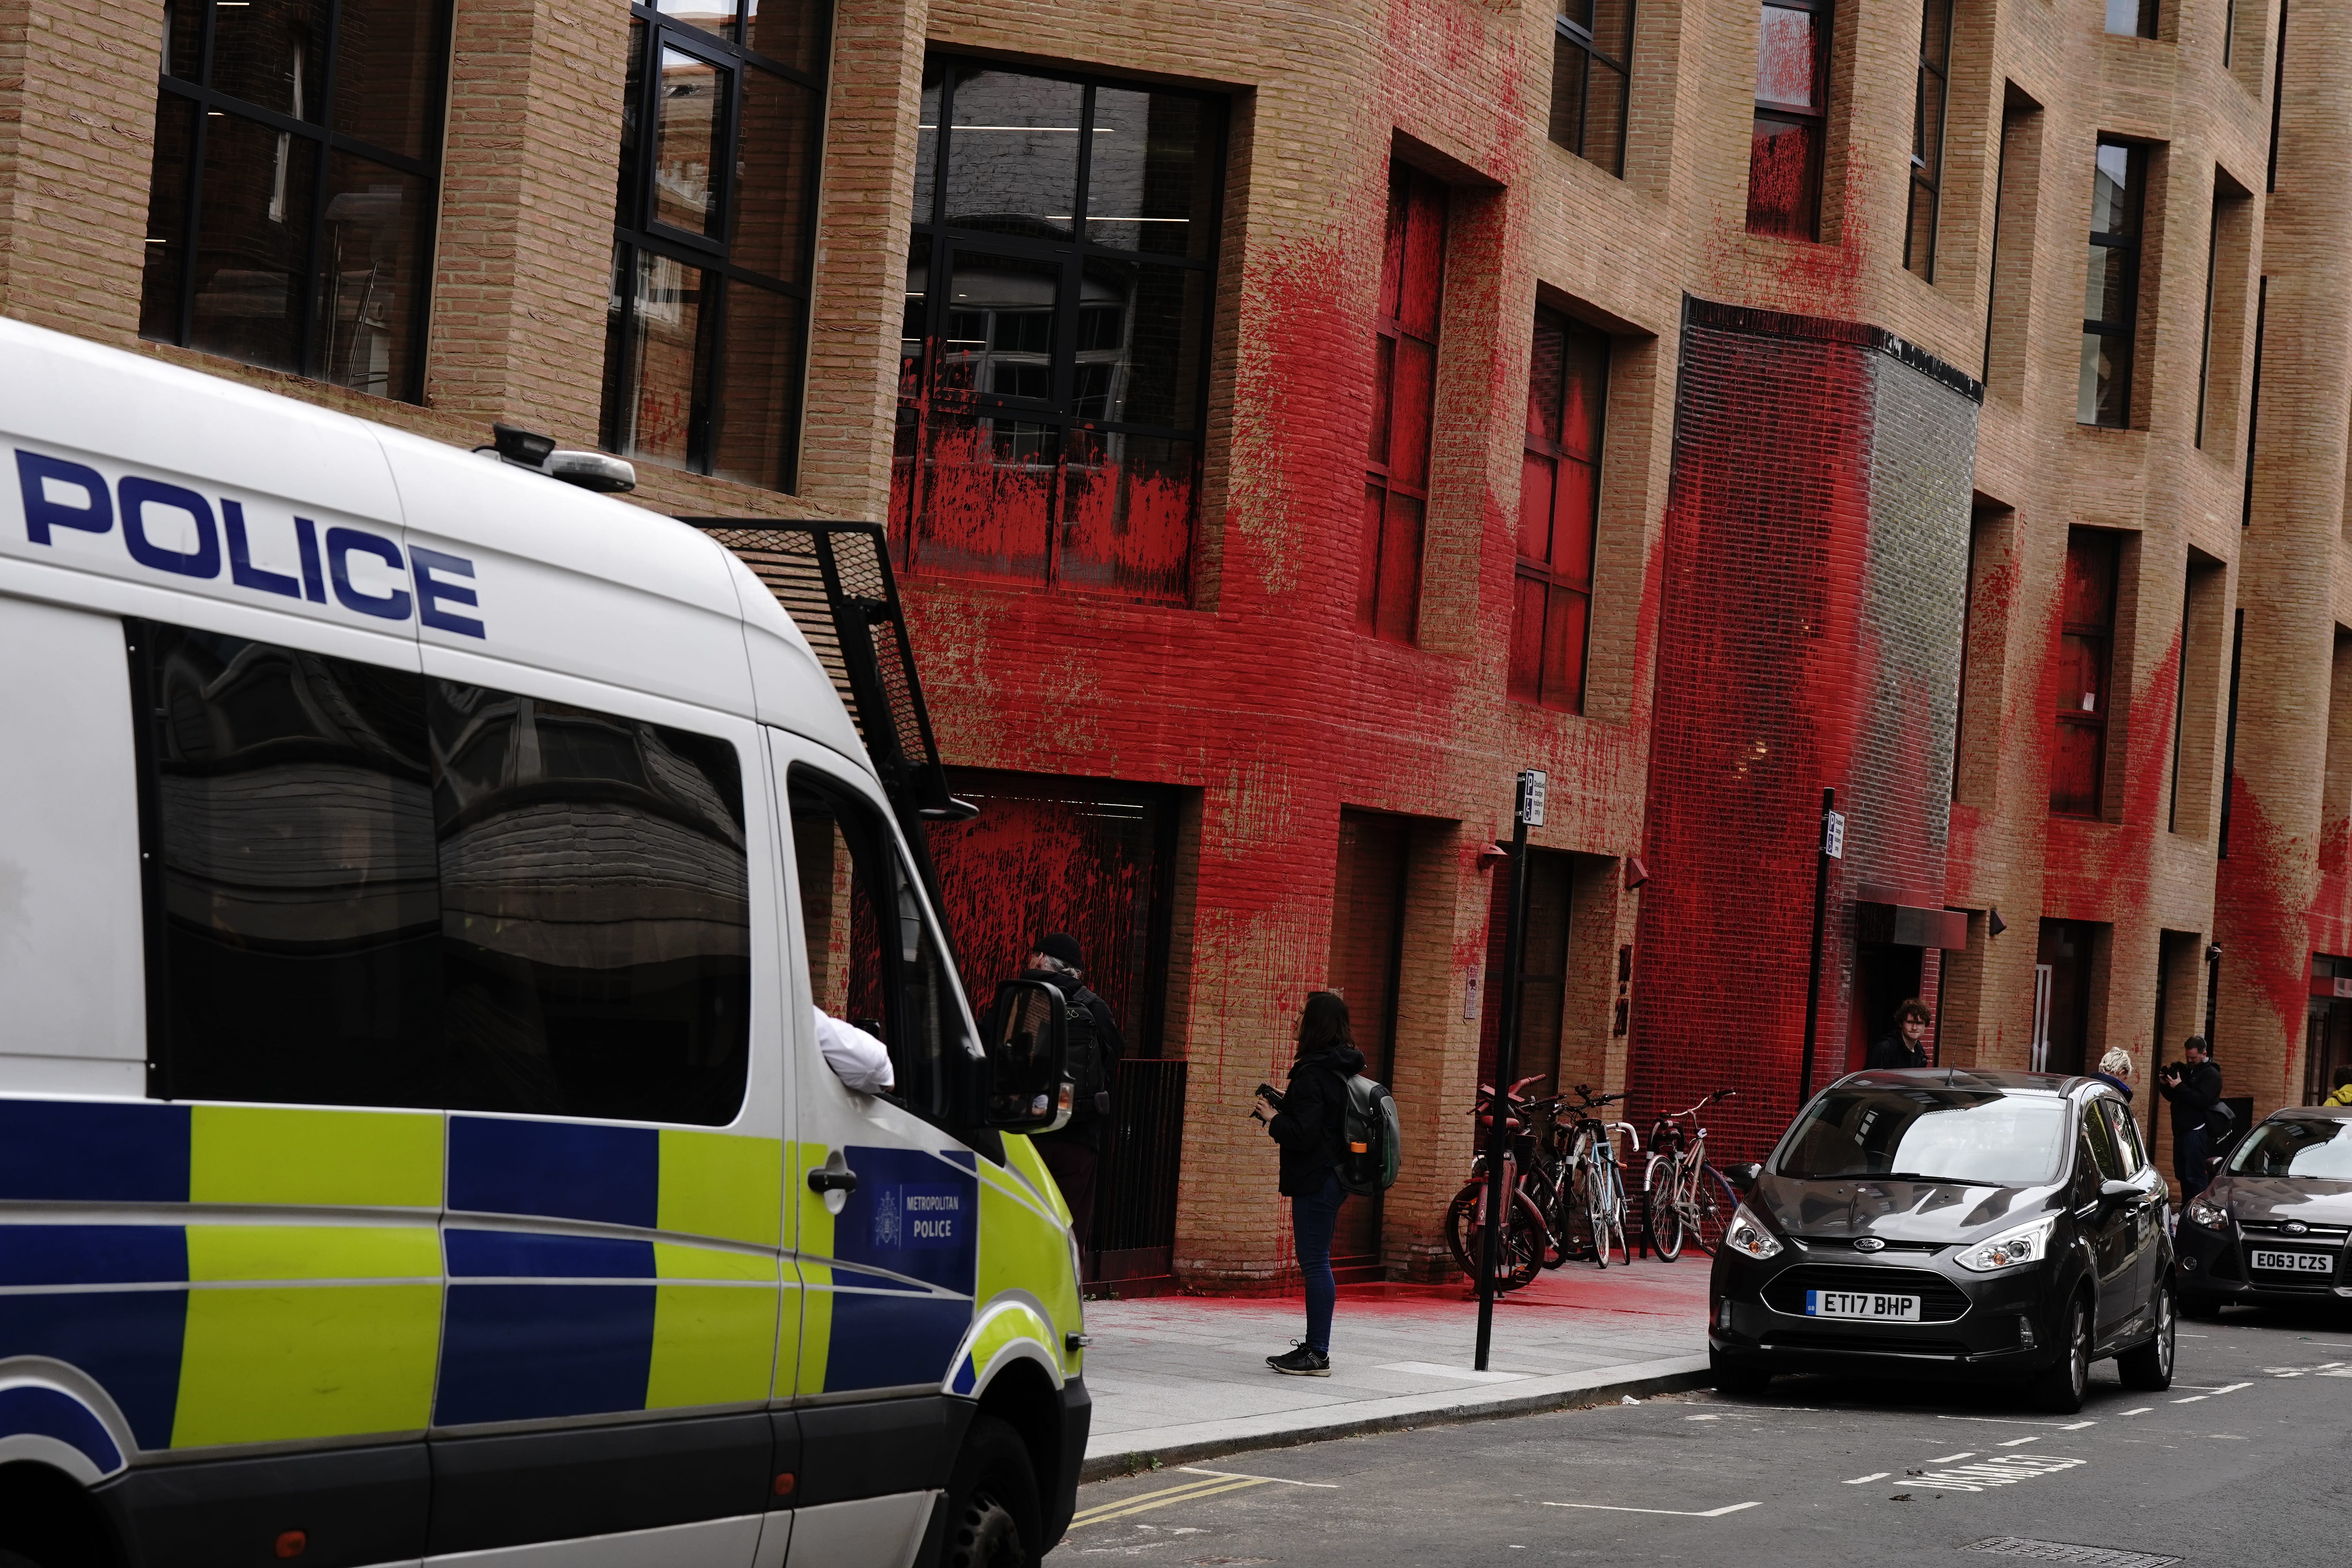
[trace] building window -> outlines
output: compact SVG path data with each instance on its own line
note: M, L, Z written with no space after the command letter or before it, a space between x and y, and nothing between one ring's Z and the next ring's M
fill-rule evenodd
M1554 42L1549 135L1553 142L1618 176L1622 173L1633 7L1633 0L1559 0Z
M1905 246L1905 268L1933 282L1952 23L1950 0L1923 0L1923 20L1915 102L1915 131L1909 178L1909 207Z
M624 109L604 369L604 439L612 451L778 491L794 489L829 7L817 0L699 0L665 11L634 5Z
M1507 693L1516 700L1571 712L1582 712L1601 446L1610 345L1606 335L1553 310L1539 309L1536 316L1527 405Z
M2111 695L2110 677L2118 556L2116 535L2105 531L2077 529L2070 531L2062 592L2062 637L2056 689L2055 738L2051 784L2051 811L2055 815L2096 818L2101 813L2105 787L2104 764Z
M1747 225L1749 232L1810 241L1818 237L1828 89L1828 49L1832 21L1831 0L1768 0L1761 7Z
M1223 103L1214 98L936 58L927 65L920 110L891 497L893 546L903 570L1095 592L1142 602L1187 603L1197 506L1222 166Z
M2130 425L2132 364L2137 327L2140 223L2146 169L2146 149L2102 142L2097 148L2082 344L2078 406L2078 423L2121 428Z
M395 399L420 401L432 217L436 207L447 38L447 6L372 0L166 1L141 311L141 336Z
M1428 174L1392 161L1378 310L1373 414L1368 452L1363 538L1358 595L1358 628L1388 640L1409 644L1416 641L1421 553L1427 500L1448 202L1448 187Z
M2158 0L2105 0L2105 31L2109 35L2134 36L2151 39L2158 37ZM2225 29L2225 65L2228 64Z

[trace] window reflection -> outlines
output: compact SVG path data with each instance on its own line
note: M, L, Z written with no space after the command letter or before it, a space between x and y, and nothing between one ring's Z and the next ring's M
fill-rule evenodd
M718 163L717 142L724 89L724 74L713 65L679 50L665 48L660 53L660 78L656 89L656 108L654 220L698 234L716 233L719 214L713 177Z
M994 70L961 68L956 79L948 158L945 222L954 226L1015 235L1064 237L1071 235L1076 197L1084 89L1074 83Z

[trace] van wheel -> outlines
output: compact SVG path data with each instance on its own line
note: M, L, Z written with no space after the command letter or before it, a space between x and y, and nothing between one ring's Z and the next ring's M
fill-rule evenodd
M2141 1392L2161 1392L2172 1385L2177 1321L2173 1291L2169 1285L2159 1284L2155 1306L2156 1328L2147 1341L2116 1358L2124 1387Z
M2079 1413L2086 1397L2092 1336L2090 1307L2079 1295L2067 1307L2065 1341L2060 1360L2037 1378L2032 1388L2032 1403L2041 1409L2056 1414Z
M940 1561L941 1568L1035 1568L1043 1536L1034 1468L1026 1447L1008 1423L983 1414L974 1417L952 1473L946 1500L947 1520Z

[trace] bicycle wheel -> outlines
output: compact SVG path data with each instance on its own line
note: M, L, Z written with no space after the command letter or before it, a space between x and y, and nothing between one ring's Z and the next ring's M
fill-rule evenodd
M1711 1257L1717 1252L1738 1201L1735 1190L1711 1163L1702 1165L1695 1174L1695 1191L1692 1197L1691 1220L1692 1239L1702 1252Z
M1539 1271L1549 1233L1531 1199L1522 1191L1514 1191L1507 1206L1508 1220L1496 1238L1496 1289L1506 1293L1530 1283ZM1445 1226L1450 1251L1466 1277L1475 1282L1478 1279L1479 1258L1486 1239L1478 1217L1486 1184L1475 1180L1459 1192L1449 1206Z
M1682 1211L1676 1201L1674 1162L1655 1154L1648 1160L1643 1193L1643 1218L1651 1249L1663 1260L1671 1261L1678 1258L1685 1240Z
M1587 1200L1586 1215L1593 1247L1593 1259L1599 1268L1605 1269L1608 1266L1612 1215L1610 1179L1612 1163L1602 1157L1597 1149L1590 1163L1590 1175L1586 1188Z
M1606 1183L1609 1201L1608 1214L1610 1228L1623 1264L1630 1267L1632 1257L1627 1233L1629 1208L1628 1190L1622 1166L1612 1155L1607 1164Z

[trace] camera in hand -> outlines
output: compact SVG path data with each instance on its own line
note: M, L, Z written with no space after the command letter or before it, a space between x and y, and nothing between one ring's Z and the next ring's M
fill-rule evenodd
M1283 1094L1268 1084L1261 1083L1255 1089L1255 1096L1269 1102L1278 1109L1283 1105L1285 1098Z

